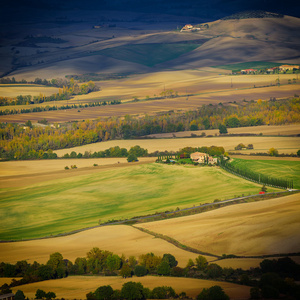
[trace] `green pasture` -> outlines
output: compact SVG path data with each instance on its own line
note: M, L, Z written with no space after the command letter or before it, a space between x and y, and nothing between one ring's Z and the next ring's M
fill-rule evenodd
M148 44L132 44L126 45L105 49L99 51L93 52L89 55L102 55L106 56L120 60L123 60L144 65L150 67L152 67L157 64L172 60L176 58L201 46L201 44L162 44L154 44L150 43Z
M268 62L260 61L254 61L252 62L248 62L232 64L224 65L213 66L214 68L218 68L228 70L235 71L239 71L243 69L247 69L251 68L256 69L262 69L274 67L277 67L283 64L283 63Z
M284 179L293 180L295 190L296 189L300 189L300 160L298 161L271 160L255 160L239 159L235 158L231 163L231 164L240 168L246 168L252 171L265 175L276 178L280 178Z
M66 178L40 183L24 188L1 189L0 194L0 240L34 238L53 235L87 227L98 225L99 219L102 222L114 219L122 219L180 208L185 208L204 203L212 202L216 199L223 200L244 195L257 194L260 190L261 186L234 176L216 167L204 167L169 165L152 163L152 164L132 166L106 170L99 170L99 172L86 175L80 175L68 178L68 172L76 172L76 170L66 170Z

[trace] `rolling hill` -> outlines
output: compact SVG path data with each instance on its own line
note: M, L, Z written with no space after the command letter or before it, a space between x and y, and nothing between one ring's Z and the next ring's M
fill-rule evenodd
M295 63L300 60L299 55L300 33L299 35L300 19L295 17L242 19L219 20L207 23L208 27L201 27L201 31L193 32L180 32L175 28L180 28L185 24L180 22L176 24L171 16L159 16L163 23L144 22L140 15L135 13L130 21L124 22L110 13L109 15L115 22L107 22L105 26L92 27L97 24L91 16L84 16L84 20L80 23L76 22L63 24L50 23L46 25L42 23L38 25L43 29L38 30L29 26L16 36L6 35L4 45L1 49L0 53L3 63L0 67L0 72L19 78L33 79L38 76L47 79L72 74L79 74L91 72L112 73L144 73L169 69L187 69L250 61L282 61ZM28 37L28 32L33 32L32 36ZM44 38L38 38L42 33ZM59 44L55 41L64 41ZM48 38L49 42L45 43Z

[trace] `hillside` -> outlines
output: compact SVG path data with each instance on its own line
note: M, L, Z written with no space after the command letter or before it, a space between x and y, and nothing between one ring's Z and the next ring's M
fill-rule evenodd
M46 26L42 23L32 28L28 25L26 29L13 36L6 35L0 53L1 60L6 62L0 65L0 72L20 79L24 78L33 79L37 76L48 79L60 76L93 72L110 73L143 73L168 69L189 69L247 61L292 61L296 63L299 59L299 51L300 35L299 31L300 19L295 17L244 19L219 20L207 23L209 28L202 27L200 31L194 32L179 32L175 28L181 28L186 20L182 19L176 24L172 16L162 15L156 17L163 21L160 26L150 21L145 22L138 13L129 14L127 22L123 21L124 16L116 15L111 11L108 15L114 22L108 22L96 28L92 12L90 16L85 15L83 23L76 23L59 24L51 23ZM197 21L191 17L190 21ZM43 29L38 31L39 26Z
M58 234L97 225L110 220L122 220L140 216L173 210L177 208L188 208L193 206L212 202L216 199L230 199L240 195L256 195L262 186L234 176L218 168L195 168L157 164L144 164L136 165L128 164L122 167L114 165L107 169L97 168L92 169L92 165L87 173L80 169L76 170L64 170L65 165L70 164L63 159L60 163L61 169L50 174L52 178L41 182L37 178L36 183L30 182L25 186L16 185L10 188L3 188L0 193L3 217L0 221L1 226L0 235L0 240L35 238ZM15 176L8 176L9 181L13 180ZM279 191L271 187L269 191ZM220 189L213 189L217 184ZM45 166L43 172L47 171ZM202 193L198 194L201 188ZM44 175L40 173L40 178Z
M200 250L220 255L224 254L247 255L260 255L284 253L294 253L300 251L299 221L298 215L299 209L299 195L295 194L281 198L252 203L240 204L208 212L207 213L150 223L135 225L173 238L184 244Z
M247 19L219 20L209 23L205 23L209 26L208 30L204 28L195 34L211 39L192 52L188 53L173 61L162 65L162 66L169 67L175 66L179 68L198 67L210 66L248 61L271 61L290 60L299 61L299 54L300 34L298 29L300 25L300 18L285 16L282 18L267 18Z

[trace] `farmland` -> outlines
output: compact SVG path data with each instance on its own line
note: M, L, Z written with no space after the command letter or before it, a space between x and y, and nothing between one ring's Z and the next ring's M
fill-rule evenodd
M178 248L171 244L161 239L155 239L150 235L127 225L112 225L110 226L100 227L81 232L75 234L62 237L57 237L49 239L44 239L28 241L22 241L11 243L1 243L0 252L2 260L7 262L14 263L20 260L25 259L32 264L35 260L42 264L48 261L50 254L58 251L66 258L74 262L77 257L84 257L94 246L104 250L111 251L119 255L124 254L127 258L132 255L138 258L140 255L151 252L162 257L164 253L171 253L177 258L180 267L185 267L190 258L194 259L199 255ZM206 255L208 261L215 259Z
M298 216L299 208L299 195L295 194L281 198L253 203L240 204L208 212L202 214L167 220L150 223L141 224L136 226L148 229L174 238L182 243L201 250L221 255L224 253L228 254L245 255L259 255L296 252L300 251L299 245L300 237L298 230L299 226L299 220Z
M220 102L226 103L245 100L247 101L260 99L267 100L271 97L280 98L292 97L299 92L299 82L292 84L288 84L288 80L293 80L295 74L284 74L280 75L281 81L281 86L276 86L277 75L243 75L235 76L221 75L213 69L213 71L203 69L201 70L169 71L162 71L139 75L133 75L128 78L109 81L102 81L99 85L102 90L86 95L77 95L73 99L56 102L57 106L94 102L117 100L123 100L122 104L115 106L93 107L81 109L80 112L76 109L70 109L62 111L48 111L15 115L0 116L0 122L19 122L24 123L28 120L35 122L45 118L50 122L60 122L91 119L104 118L111 116L117 116L122 117L127 114L136 115L154 114L160 112L167 112L171 109L175 111L184 111L196 109L204 104L216 104ZM164 89L171 90L178 93L179 97L155 100L145 100L149 97L158 97ZM42 103L31 107L51 105L51 103ZM22 105L13 108L20 109L30 108L27 106ZM10 109L13 107L3 106L1 110ZM137 102L130 102L135 98L141 100ZM186 93L191 94L187 99ZM9 89L14 89L13 85Z
M54 178L37 184L33 181L28 186L17 188L4 188L1 192L1 210L4 217L1 220L1 239L20 239L38 237L66 232L98 224L100 218L102 222L112 219L121 219L173 209L188 207L202 203L211 202L217 199L229 199L239 195L257 194L261 186L233 176L220 169L214 168L202 168L160 165L161 164L146 164L144 165L104 170L88 174L69 177L61 178L58 183ZM68 174L66 170L61 170L62 175ZM152 182L151 187L146 183ZM213 189L217 185L219 189Z
M296 154L300 147L300 89L299 70L283 72L260 71L255 74L232 74L243 68L265 68L287 64L299 65L299 18L287 16L276 18L218 20L211 22L196 15L169 15L167 9L156 15L149 6L147 13L112 11L99 10L80 10L81 1L74 2L70 11L67 3L61 3L64 10L56 15L55 2L49 4L54 14L43 13L43 3L39 9L39 17L23 24L21 15L17 13L18 23L11 18L2 34L3 44L0 48L1 73L20 82L40 82L44 79L65 80L62 89L31 84L0 84L0 97L15 97L22 95L47 96L58 93L66 100L52 99L48 102L0 107L0 132L2 139L0 147L0 261L13 264L23 260L45 264L52 253L58 252L75 264L76 258L87 256L87 252L95 247L112 252L126 259L134 255L141 265L140 255L150 253L161 256L167 253L174 255L180 268L185 268L189 259L195 260L202 252L209 263L216 263L224 268L247 269L258 267L266 254L276 258L286 254L299 263L300 244L299 193L284 191L283 197L274 199L259 195L253 200L244 199L226 206L216 202L241 196L257 195L263 186L243 179L218 167L155 163L156 157L139 157L137 162L128 163L126 157L102 158L91 154L117 146L128 149L137 145L151 152L160 151L178 151L185 147L218 146L230 152L231 164L270 176L294 180L294 187L300 189L300 162L298 157L249 156L255 153L267 153L272 146L281 154ZM205 288L219 284L232 299L249 299L250 286L233 284L221 280L232 280L242 283L240 274L246 274L258 281L260 276L238 270L230 279L223 273L217 281L201 280L205 271L193 267L185 269L185 277L150 276L122 279L120 275L120 269L108 274L108 264L101 269L89 268L80 273L74 268L69 274L84 274L91 276L70 276L66 278L32 283L13 288L13 292L20 288L28 298L34 298L37 289L56 292L57 298L74 299L85 299L87 294L103 284L119 290L126 281L140 281L145 287L172 286L178 294L183 291L194 298ZM139 220L133 225L113 225L108 223L156 213L160 221ZM86 83L75 78L86 78L87 83L94 72L97 89L83 94L79 86ZM214 202L208 209L190 216L179 210ZM195 32L180 32L181 24L202 24ZM92 158L62 158L73 151ZM239 143L254 145L252 149L234 150ZM220 124L227 126L228 135L221 135L218 128ZM29 109L43 106L43 111L35 112ZM53 151L58 155L58 159L48 159ZM87 103L106 104L89 108ZM267 186L268 192L283 191ZM131 1L112 0L121 5ZM224 254L241 256L233 258L225 258ZM0 286L11 279L0 279ZM177 217L165 213L178 211ZM229 121L237 117L237 125ZM62 93L71 90L67 98Z
M130 281L141 282L144 286L152 289L158 286L172 286L177 293L184 291L191 297L196 297L204 287L210 287L216 285L221 286L230 297L237 298L245 298L249 297L250 287L247 287L231 283L187 278L161 277L148 276L144 277L136 277L124 279L119 277L104 277L92 276L88 277L84 276L77 276L75 277L70 277L62 279L45 281L18 287L13 291L16 291L19 287L27 295L31 298L34 298L37 289L50 290L55 292L58 298L77 299L84 299L87 293L94 290L100 286L107 285L111 285L113 289L121 289L123 284Z
M300 161L283 161L278 159L276 160L258 160L250 159L252 160L234 158L231 164L241 169L247 169L262 174L278 178L288 179L294 181L294 189L300 189Z
M240 143L249 144L253 144L254 149L250 150L243 150L243 153L267 152L272 147L278 149L279 153L296 153L299 149L300 142L300 137L291 137L277 136L273 137L255 136L244 137L215 137L203 138L199 137L187 138L146 139L144 140L119 140L102 142L66 149L56 150L55 152L59 157L72 151L84 153L85 151L89 151L93 152L107 149L116 146L127 149L138 144L143 148L147 149L149 153L156 151L177 151L185 147L193 147L210 146L215 145L224 147L226 151L234 151L234 148Z
M49 96L53 94L58 93L58 88L52 87L47 87L39 85L31 84L0 84L0 96L3 97L13 98L18 96L21 95L25 96L26 95L38 96L41 94L46 95L44 96Z

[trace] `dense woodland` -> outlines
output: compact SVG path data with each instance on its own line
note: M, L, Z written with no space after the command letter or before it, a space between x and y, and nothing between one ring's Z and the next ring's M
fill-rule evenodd
M300 122L300 98L294 98L278 101L274 99L266 101L234 103L231 105L204 105L197 110L182 113L176 112L163 113L152 116L147 115L143 118L139 118L127 115L123 118L112 117L105 120L87 120L78 122L59 124L52 126L42 127L32 126L31 122L25 126L9 123L0 123L0 157L3 159L30 159L41 158L45 152L53 150L68 148L103 141L119 139L132 139L156 133L178 132L188 130L196 130L218 128L221 123L228 128L247 126L270 125L276 125Z

